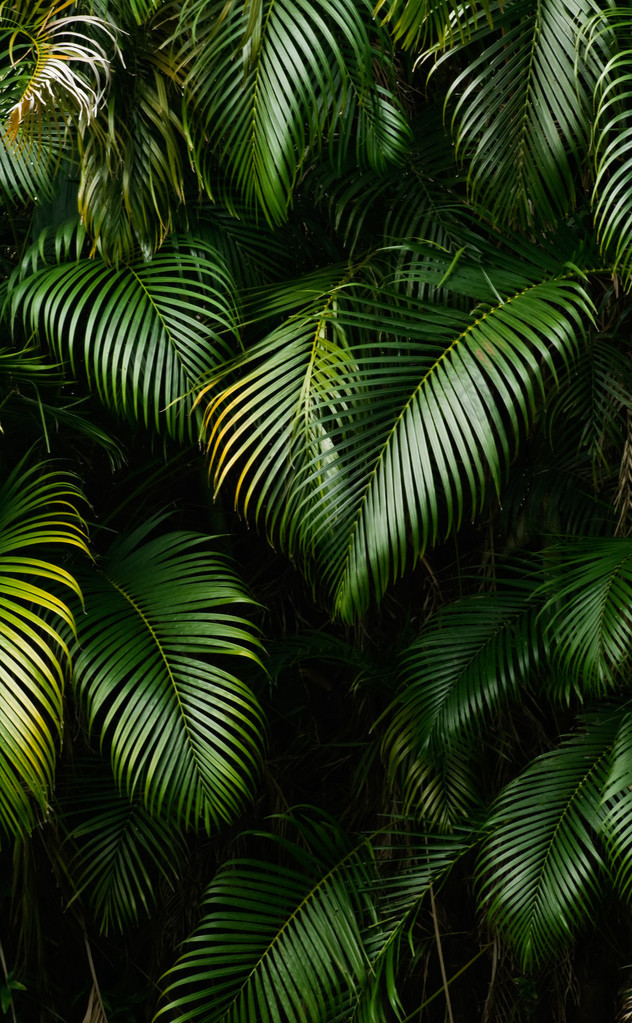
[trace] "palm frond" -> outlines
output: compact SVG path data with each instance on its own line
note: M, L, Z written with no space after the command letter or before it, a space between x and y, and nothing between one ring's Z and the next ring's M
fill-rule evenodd
M632 830L631 826L632 796L632 715L626 706L619 719L619 728L613 748L611 762L602 797L602 813L600 830L603 840L612 878L616 887L624 899L629 902L632 891Z
M22 465L9 474L0 488L0 634L2 646L0 665L0 830L18 835L29 833L36 821L35 806L44 814L51 793L62 726L62 703L65 680L69 665L69 652L63 637L67 628L73 628L73 617L68 604L58 596L59 587L80 594L76 579L52 557L51 550L60 549L62 558L72 549L86 550L83 527L75 507L81 496L71 478L57 471Z
M360 271L323 271L287 290L287 298L298 310L242 359L240 379L213 398L206 416L212 469L216 488L236 470L236 502L292 553L323 582L336 612L347 619L365 610L373 593L379 598L416 555L460 523L465 512L479 507L490 484L498 488L506 467L544 389L545 374L554 374L555 357L567 358L574 349L589 302L582 286L562 277L534 284L508 276L512 289L502 297L480 267L469 264L451 278L455 289L477 289L487 300L471 314L401 296L401 282L395 292L363 283ZM433 253L432 261L415 265L416 278L439 284L450 264L441 267Z
M236 662L257 661L257 630L235 608L252 603L224 558L210 550L206 536L181 531L148 539L156 523L151 521L115 542L99 572L81 575L86 611L80 622L73 680L91 726L110 756L117 785L131 798L138 797L151 814L170 816L184 827L205 827L234 818L252 793L259 769L264 729L261 713L251 689L228 670Z
M586 693L602 692L612 685L629 658L632 624L632 541L626 538L578 537L550 548L548 560L550 578L543 586L543 594L548 598L543 610L544 623L558 664L573 685Z
M560 952L592 914L602 894L602 860L596 837L600 824L600 805L618 725L618 716L608 711L587 720L582 731L569 738L558 748L537 758L502 791L492 808L488 823L489 833L484 843L478 867L481 897L491 923L499 928L516 952L525 969L529 969Z
M360 989L370 968L361 937L362 891L367 887L371 870L362 854L362 847L350 847L336 830L320 827L311 839L319 853L311 856L300 846L285 840L286 863L238 859L224 866L206 892L201 923L187 943L188 948L167 975L166 1004L159 1014L182 1023L186 1020L225 1023L262 1018L272 1023L301 1023L323 1019L326 1005L338 999L343 991ZM322 856L328 853L329 869L322 875Z
M0 66L3 70L0 118L4 124L3 136L8 148L37 161L54 139L50 154L60 164L66 129L71 123L76 127L89 122L99 107L109 82L109 59L105 45L116 46L112 27L98 17L76 13L61 16L69 4L63 0L44 5L40 0L19 0L15 4L4 8L0 33ZM95 30L101 35L102 43L94 38Z
M492 6L488 0L481 0L480 4L458 0L378 0L375 6L375 14L383 18L384 23L388 24L395 39L404 47L419 50L432 49L441 49L451 46L454 40L458 39L462 41L470 36L472 31L476 29L479 17L492 23Z
M75 890L73 900L86 893L92 913L102 932L123 931L129 926L136 926L143 917L148 916L156 901L155 886L160 877L173 886L186 853L182 836L162 819L150 816L139 801L128 801L116 791L112 778L96 771L91 764L81 763L76 765L81 772L80 784L84 791L73 788L66 798L68 806L67 823L71 824L79 818L68 834L67 841L76 851L68 868Z
M612 471L613 462L617 466L620 460L622 439L625 435L627 415L632 408L632 365L626 352L619 350L616 337L609 337L604 330L590 337L581 357L573 367L568 380L553 401L549 410L549 430L552 437L562 432L564 421L571 419L578 426L574 433L578 450L583 450L590 456L594 469L594 479L598 479L600 473Z
M468 182L473 199L494 223L525 227L535 222L554 224L574 206L576 173L589 136L593 93L602 67L595 48L590 48L580 64L576 58L586 23L601 11L594 0L542 0L503 5L502 12L494 15L494 34L490 43L488 27L479 33L485 48L452 83L447 99L457 98L452 118L457 155L468 167ZM453 52L461 52L461 44Z
M385 747L396 761L414 751L438 745L452 736L471 733L489 713L501 705L526 683L537 668L542 652L542 641L537 632L535 620L538 608L533 599L536 582L516 580L495 592L469 597L445 606L424 629L421 635L400 657L398 669L400 692L391 708L393 715L385 739Z
M480 732L491 727L495 712L507 704L534 675L542 654L543 641L536 628L537 606L533 601L535 583L515 581L497 592L466 598L442 608L420 636L401 656L398 668L400 690L391 707L391 715L383 742L383 750L392 783L401 780L404 802L433 823L441 823L444 828L478 807L480 786L472 775L480 758Z
M343 120L353 119L357 129L354 138L357 153L371 164L401 156L408 142L407 128L397 102L385 86L374 78L371 39L379 29L371 22L370 7L350 0L334 4L327 0L309 4L299 0L247 4L189 0L182 8L183 25L194 25L191 41L181 54L187 73L185 95L187 118L196 164L210 195L214 194L218 185L228 206L236 191L250 209L262 211L271 224L285 221L294 188L307 154ZM218 182L209 158L218 159L228 178L224 186ZM385 38L376 46L375 59L382 62L389 48Z
M78 210L97 250L107 262L117 265L131 260L139 249L145 258L150 258L173 229L173 214L176 206L184 201L183 128L175 112L168 81L154 62L141 60L138 52L134 66L135 74L126 74L111 93L107 105L82 133L80 149L81 178L78 196Z
M89 384L114 412L135 418L178 439L196 436L192 393L232 352L224 335L235 331L233 285L227 270L201 242L183 236L147 263L138 260L118 270L88 257L37 271L11 288L11 309L14 322L19 315L31 331L40 329L57 357L85 370Z
M632 165L632 123L629 116L630 82L632 71L632 50L627 46L611 58L603 69L595 90L598 100L594 126L594 155L596 175L593 194L593 203L599 239L605 256L613 255L614 269L620 271L628 284L632 265L632 211L626 186ZM627 11L617 8L609 12L608 27L623 39L628 40L632 21Z
M245 1023L256 1017L274 1023L302 1023L338 1017L336 1007L344 1007L343 1018L350 1018L369 990L377 996L375 970L391 1004L397 1005L395 974L389 974L402 920L415 910L434 882L449 870L468 845L462 838L421 839L417 850L409 830L397 823L353 845L330 822L302 821L298 840L268 836L284 855L284 862L240 860L224 865L207 891L204 918L188 942L188 949L166 976L166 1002L157 1018L165 1014L178 1022L203 1020L207 1023ZM376 1022L384 1017L380 999L363 1018Z

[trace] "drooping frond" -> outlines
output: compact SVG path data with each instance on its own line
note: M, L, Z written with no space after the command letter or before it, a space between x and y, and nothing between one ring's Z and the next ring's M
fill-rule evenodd
M537 606L532 599L536 583L517 580L497 591L463 599L442 609L401 657L398 671L400 690L393 704L383 746L391 779L400 781L407 806L416 806L426 819L435 820L431 792L437 785L440 767L448 783L450 770L455 776L453 801L459 811L451 816L454 820L477 807L476 786L471 775L480 753L480 736L493 724L495 712L517 696L519 690L531 681L542 655L542 639L536 627Z
M63 635L74 625L71 610L59 594L60 588L80 593L76 580L52 555L61 551L59 562L72 549L86 550L82 524L75 507L81 495L73 482L64 474L37 466L28 468L22 463L0 486L0 674L0 833L27 834L36 822L35 806L44 814L51 793L61 732L64 684L69 665L69 654Z
M478 33L484 45L483 53L467 61L466 69L451 83L447 102L457 99L451 119L457 156L468 167L468 182L473 201L493 223L526 227L535 223L554 224L574 207L577 169L581 167L590 131L593 92L601 69L595 46L587 50L583 60L577 61L586 25L600 10L594 0L522 0L502 6L502 10L494 15L494 32L490 42L488 27Z
M20 199L26 197L37 198L37 186L48 183L73 141L66 139L66 129L72 124L76 129L88 123L97 112L109 83L110 59L105 47L114 50L116 46L113 28L95 16L66 11L69 4L63 0L44 5L40 0L19 0L15 4L4 5L0 25L0 74L2 83L0 169L4 191Z
M585 693L599 693L611 687L628 661L632 634L632 540L621 537L577 537L550 548L548 558L549 579L542 589L548 599L543 611L544 623L558 664L573 685Z
M38 270L11 289L12 318L21 317L29 329L41 331L57 357L85 370L89 384L114 412L132 417L180 439L198 434L191 413L194 392L231 352L226 335L235 332L233 285L227 270L201 242L185 237L158 252L151 262L137 261L117 269L87 257Z
M226 559L211 550L206 536L182 531L147 539L156 522L151 521L115 542L100 571L80 576L86 609L79 628L73 681L91 727L110 756L117 785L131 798L138 797L149 812L170 817L185 827L209 827L222 821L232 820L252 793L259 769L264 729L259 705L250 688L228 669L257 659L257 630L237 611L251 602Z
M333 147L354 145L356 158L373 166L401 158L408 141L407 125L397 102L384 81L375 80L374 67L384 63L389 44L371 18L371 7L362 0L304 2L300 0L259 0L246 5L236 2L189 0L182 8L182 23L186 30L192 27L190 43L185 43L181 57L187 74L185 93L187 120L197 167L211 196L219 190L229 206L235 191L252 211L261 210L271 223L284 222L298 176L310 151L321 146L323 137L331 135ZM227 180L213 171L218 163ZM335 139L333 134L341 123L345 127Z
M590 309L584 288L564 276L534 284L510 274L495 286L480 267L463 260L447 284L466 294L474 287L489 298L471 314L400 294L406 282L377 289L363 280L363 271L323 271L294 285L268 309L292 314L241 360L239 378L213 398L206 417L215 487L234 475L236 502L301 561L330 595L335 612L348 619L365 610L373 593L379 598L410 561L480 505L489 485L499 487L506 467L544 389L545 374L554 373L555 359L569 357L582 331L581 316ZM431 284L443 284L449 265L440 266L434 255L429 262L418 261L412 273Z
M174 214L178 205L184 202L184 149L182 125L174 110L174 99L177 95L159 62L141 59L141 54L137 52L133 74L119 69L119 79L100 115L82 134L80 149L81 178L78 195L78 208L95 250L109 263L129 262L140 251L147 260L174 228Z
M187 855L181 835L163 819L150 816L138 800L130 801L116 791L112 779L95 770L93 765L84 762L74 766L80 771L79 787L74 787L66 798L68 809L66 817L68 823L73 825L67 840L77 850L68 868L75 890L74 899L84 895L89 903L93 916L102 932L123 931L129 926L135 926L150 913L156 902L156 884L161 877L172 885Z
M570 943L578 929L590 919L602 892L602 860L596 835L600 825L600 803L618 725L618 714L607 712L587 720L581 732L569 738L558 748L537 758L502 791L492 809L488 823L489 834L484 844L478 868L481 896L490 921L499 928L515 950L523 966L528 969L556 955Z
M632 890L632 715L628 706L621 708L620 725L613 748L611 762L603 793L600 832L604 842L605 852L615 886L625 900L629 902Z
M414 48L418 50L433 49L441 49L451 46L456 39L462 40L469 37L473 29L477 27L478 20L486 19L491 26L492 6L488 0L481 0L480 4L458 0L388 0L378 0L375 6L375 14L384 20L391 30L395 39L406 48Z
M628 285L632 266L632 206L630 202L628 185L632 161L632 121L630 117L632 62L632 49L627 45L614 55L603 68L596 90L598 102L594 127L594 154L596 174L593 197L598 236L606 258L613 258L614 269L620 271ZM628 40L632 22L629 12L616 7L608 21L608 27L623 39Z
M264 1019L272 1023L309 1023L338 1017L337 1009L344 1009L343 1018L351 1018L369 991L377 995L378 980L386 988L387 1004L397 1005L392 969L401 925L418 906L432 884L442 877L468 846L462 838L422 838L396 823L354 845L329 821L301 821L298 841L269 835L283 857L283 861L238 860L225 864L207 890L203 917L180 959L166 976L165 1004L156 1019L165 1015L178 1023L251 1023L252 1019ZM381 1021L386 1005L377 996L373 1005L364 1003L361 1018L367 1023Z
M537 607L532 600L536 583L517 579L507 586L500 586L498 591L465 598L441 609L419 638L401 655L398 674L401 688L392 709L393 715L384 743L397 761L415 750L441 744L451 736L470 733L480 727L486 716L517 692L520 686L528 682L538 665L542 652L535 621Z

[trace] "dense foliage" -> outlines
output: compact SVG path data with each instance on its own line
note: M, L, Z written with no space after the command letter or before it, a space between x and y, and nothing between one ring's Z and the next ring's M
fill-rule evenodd
M430 1021L626 1020L632 1011L632 678L628 654L632 641L632 13L605 0L98 0L8 0L0 6L0 244L3 336L0 361L0 1010L12 1022L368 1023Z

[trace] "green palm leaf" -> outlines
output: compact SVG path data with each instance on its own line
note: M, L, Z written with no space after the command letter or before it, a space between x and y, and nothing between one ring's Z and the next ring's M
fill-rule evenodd
M613 749L612 760L605 785L602 800L601 834L603 839L612 878L622 897L629 902L632 886L632 715L626 706L619 719L620 725Z
M379 0L375 6L375 13L382 16L385 22L389 24L394 37L406 48L424 49L449 47L456 38L468 38L477 23L477 3L464 3L459 0ZM488 0L481 0L480 8L491 24L491 6Z
M284 861L237 860L223 866L207 890L202 921L188 942L188 948L166 977L166 1003L157 1018L165 1014L179 1023L204 1019L204 1023L235 1023L261 1019L274 1023L301 1023L336 1018L351 1018L360 1005L368 1022L383 1019L381 999L371 1006L371 995L376 995L377 974L391 1004L398 1005L392 952L397 951L402 923L416 909L432 884L448 870L468 846L461 838L420 839L416 849L410 831L396 823L353 846L332 823L296 819L294 814L290 821L298 826L299 841L268 836L282 853Z
M565 358L573 351L588 302L582 287L562 277L530 285L508 277L512 290L503 299L478 267L469 265L453 275L453 287L490 297L473 315L406 297L385 287L378 291L351 275L326 271L300 282L275 305L279 312L290 298L300 308L247 355L240 366L241 378L218 395L207 412L210 453L216 488L236 469L236 501L286 547L327 589L335 611L347 619L367 608L372 593L379 598L412 558L460 523L465 510L479 508L490 482L498 488L506 466L545 386L545 375L554 372L554 354ZM426 281L439 284L446 271L433 256L424 269ZM421 262L413 270L418 280L425 277Z
M593 199L599 240L605 253L614 253L614 265L628 281L632 265L632 212L627 185L632 165L632 125L629 114L632 74L632 49L626 47L609 60L603 69L596 90L598 101L594 129L594 153L596 172ZM632 20L626 10L617 9L609 12L608 26L624 40L628 40Z
M626 414L632 410L632 367L626 352L619 349L616 335L608 336L603 330L588 338L588 344L574 367L573 372L549 408L549 429L551 436L559 437L570 420L577 428L574 432L575 450L589 453L594 467L595 479L600 471L612 471L612 463L618 466L621 456L621 445L626 427Z
M35 805L44 813L51 793L62 724L62 703L65 678L69 665L69 653L62 634L73 625L73 617L67 604L58 596L59 587L80 593L74 577L51 557L51 545L67 554L72 548L86 549L82 524L74 506L81 496L69 476L37 466L28 468L23 464L7 476L0 490L0 636L2 647L0 663L0 831L18 834L28 833L36 823Z
M503 790L494 805L488 822L489 832L482 851L478 868L482 899L491 922L501 930L516 951L524 967L528 969L556 954L571 941L578 928L589 919L600 897L602 862L596 839L600 824L601 793L607 776L618 724L618 715L606 712L587 721L584 730L568 739L559 748L537 758Z
M551 579L544 584L543 592L549 598L543 610L544 622L558 664L572 682L584 692L600 692L613 685L614 681L628 661L632 632L632 541L625 538L578 537L550 549Z
M316 850L312 856L295 843L283 842L290 863L247 860L232 861L222 868L206 892L203 917L183 956L167 975L166 1004L156 1018L166 1013L178 1022L199 1020L208 1023L232 1023L260 1018L273 1023L302 1023L324 1019L326 1006L341 997L343 990L356 990L366 979L369 967L362 941L359 921L362 893L370 876L360 848L349 846L337 829L322 827L312 830L308 848ZM329 859L329 870L322 875L322 857Z
M451 736L471 734L489 714L517 692L537 668L542 650L535 623L537 607L533 602L534 583L515 581L508 587L499 586L499 591L465 598L442 609L413 644L401 655L398 672L401 690L391 709L394 715L388 727L385 744L391 756L398 760L416 750L439 745Z
M86 612L80 623L73 681L91 726L110 755L116 783L131 798L138 797L150 813L172 817L186 827L206 827L234 818L252 793L259 768L264 730L261 713L251 689L228 670L236 659L246 664L257 659L256 631L248 621L236 613L235 606L252 604L224 558L210 550L206 536L186 532L170 533L152 540L147 537L156 524L153 520L115 542L99 573L81 576Z
M173 213L177 205L184 201L183 128L174 111L174 100L168 79L152 54L144 55L138 49L134 56L134 74L127 74L120 68L116 89L111 91L107 106L82 134L80 159L81 177L78 195L78 209L94 245L105 260L116 265L131 260L140 248L145 258L150 258L173 229Z
M494 15L494 36L488 44L489 28L479 33L485 47L481 55L467 61L467 67L452 84L447 98L458 97L452 118L457 155L469 168L468 179L472 197L494 223L525 226L534 222L556 223L573 206L575 195L575 170L580 166L589 132L593 93L601 68L596 49L590 49L580 64L576 58L586 23L600 11L594 0L527 0L502 6L502 12Z
M185 96L187 116L196 162L210 195L219 187L229 206L236 191L252 210L262 209L269 222L279 223L285 220L292 193L308 152L341 123L357 125L354 141L358 158L379 165L402 156L409 135L397 101L374 77L374 63L384 65L387 43L372 48L371 37L378 31L371 21L369 5L352 0L305 2L301 0L279 0L244 4L191 0L183 6L183 25L194 25L191 42L181 54L187 73ZM218 161L228 177L225 185L220 185L213 161ZM340 133L348 140L349 132Z
M536 671L542 652L542 639L536 628L537 605L533 604L534 583L516 581L496 592L467 598L444 607L400 658L398 670L400 690L391 708L391 716L382 745L391 780L401 779L404 802L433 823L449 826L477 808L480 800L480 784L475 781L476 764L480 758L480 730L491 726L495 713L513 699Z
M191 393L231 352L224 335L235 330L233 284L226 269L201 242L185 237L167 250L166 246L151 262L136 261L118 269L87 258L37 271L10 289L13 321L20 315L29 330L41 330L57 357L70 361L72 368L84 366L89 383L109 407L120 414L134 417L178 439L195 436Z
M76 764L80 771L83 794L74 787L67 797L69 810L68 823L80 816L82 820L73 826L67 840L77 850L68 869L75 888L74 899L87 892L91 910L102 932L123 931L128 927L138 925L140 919L148 915L156 902L155 886L160 877L172 886L187 854L182 837L164 820L150 816L139 801L128 801L116 791L111 776L100 775L89 763Z

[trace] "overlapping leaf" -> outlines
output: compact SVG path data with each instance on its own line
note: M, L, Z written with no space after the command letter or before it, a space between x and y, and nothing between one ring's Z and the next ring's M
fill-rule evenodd
M615 265L628 281L632 265L632 206L630 202L628 185L632 163L632 122L630 118L630 99L632 95L632 50L624 44L624 48L610 59L603 69L596 90L598 101L594 127L596 176L593 197L599 239L607 257L613 253ZM619 8L610 11L609 27L623 40L628 41L632 22L628 11Z
M90 385L113 411L132 417L180 439L196 435L195 420L191 416L194 391L231 352L228 339L235 329L233 284L225 266L202 244L186 237L159 252L150 263L138 260L117 269L87 258L40 269L11 289L12 318L21 317L30 330L41 330L57 357L69 361L73 368L84 367Z
M494 35L490 38L488 26L475 36L483 41L484 49L453 82L447 98L458 97L452 118L458 156L468 166L471 195L494 223L526 227L534 222L555 223L572 207L575 200L576 177L590 133L593 94L602 66L596 45L577 58L586 24L601 12L594 0L524 0L499 6L503 9L494 15ZM597 37L605 48L606 37Z
M85 894L101 932L124 931L127 926L135 926L150 913L156 902L156 884L161 877L173 885L187 853L181 835L164 820L150 816L139 801L129 801L117 792L110 777L97 773L91 765L80 763L81 783L88 791L80 793L73 789L68 819L71 823L80 814L81 822L73 826L67 840L77 849L68 870L75 886L75 897Z
M83 528L75 506L81 495L69 477L41 466L28 468L23 464L6 478L0 490L0 639L3 651L0 660L0 831L27 834L36 822L35 805L44 813L51 792L62 725L62 700L69 659L63 633L74 624L71 610L59 595L60 589L79 592L75 578L60 564L69 551L78 548L85 550Z
M560 953L572 940L578 929L590 919L602 893L602 862L597 835L601 823L600 804L618 726L618 715L606 712L587 720L584 730L568 739L557 749L538 757L512 782L504 789L493 807L489 822L490 833L484 844L478 868L482 897L491 921L501 929L516 951L526 969Z
M612 752L612 758L605 784L602 799L602 812L600 832L604 840L606 854L612 878L619 893L629 902L632 890L632 716L628 707L621 708L619 720L620 724Z
M562 277L533 284L513 278L511 292L502 297L478 269L462 267L453 276L453 287L467 292L475 283L489 301L472 314L408 298L384 288L377 291L351 276L325 271L293 287L295 305L304 296L302 307L243 358L239 380L219 393L209 408L210 452L216 487L235 470L236 502L289 550L328 593L335 612L348 619L366 608L373 593L380 598L391 580L397 578L413 558L479 506L489 485L499 487L506 467L544 389L546 376L554 373L555 357L568 358L582 330L581 318L590 309L583 287ZM441 284L442 269L435 260L427 267L427 281ZM424 266L416 265L414 273L421 278Z
M251 688L228 670L235 664L256 660L257 639L254 627L236 610L251 603L242 585L222 556L212 551L205 535L177 531L148 540L155 521L151 521L114 544L100 572L81 576L87 614L81 618L73 679L93 731L99 735L102 748L109 753L116 782L130 798L138 797L151 813L162 814L187 827L206 827L234 818L253 791L259 768L265 731L262 716Z
M467 38L477 23L477 12L482 20L485 16L491 25L491 5L488 0L482 0L479 6L475 2L464 3L460 0L401 0L379 0L375 5L375 13L384 19L389 26L395 38L405 47L413 47L417 49L440 48L451 45L454 40Z
M584 692L601 692L610 687L628 661L632 634L632 541L626 538L601 537L578 537L550 549L550 577L544 588L548 600L543 612L545 623L558 663L572 681Z
M401 657L398 674L401 688L391 708L392 715L384 739L384 751L391 778L400 780L407 805L414 805L424 818L445 825L472 813L478 804L480 787L473 777L480 754L480 730L491 726L496 711L507 704L533 676L542 653L542 639L536 628L536 608L533 604L534 583L516 581L500 591L463 599L442 609Z
M182 25L193 28L191 44L184 46L182 56L187 73L185 102L196 162L210 195L219 188L229 205L235 190L252 210L262 209L269 222L279 223L285 220L295 184L310 148L321 146L322 137L342 123L345 128L336 144L354 147L358 156L373 165L401 157L409 137L399 105L384 83L374 79L373 64L384 64L385 38L372 50L372 38L380 31L371 21L369 5L353 0L306 2L302 0L266 0L244 4L192 0L183 6ZM211 162L216 161L228 177L223 185Z
M280 849L286 862L239 860L224 865L207 891L202 922L188 941L188 947L166 978L166 1003L158 1014L181 1023L198 1020L207 1023L247 1023L258 1018L274 1023L303 1023L339 1017L353 1018L354 1009L361 1004L363 1020L375 1023L385 1017L380 987L385 987L387 1004L398 1005L393 972L402 922L416 909L431 885L446 873L467 847L465 839L425 838L396 823L354 845L329 822L301 823L299 841L269 836Z
M102 19L75 11L70 15L66 10L69 5L62 0L45 5L38 0L19 0L10 6L5 6L0 27L0 76L2 83L2 99L0 116L3 126L0 150L0 184L7 195L16 199L37 198L41 187L50 189L53 177L73 141L65 134L71 124L75 130L89 122L99 107L109 82L110 59L106 49L115 50L115 36L112 28Z
M182 126L174 111L174 96L169 93L169 82L155 62L143 61L138 53L134 75L128 75L111 94L106 108L92 127L83 134L81 148L81 179L78 196L78 206L82 219L93 241L93 245L107 261L116 264L132 260L139 250L148 259L174 228L174 214L178 205L184 201L183 183L184 179Z

